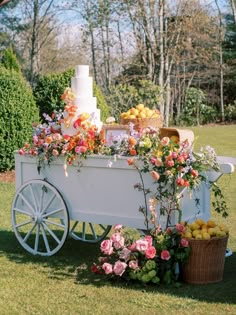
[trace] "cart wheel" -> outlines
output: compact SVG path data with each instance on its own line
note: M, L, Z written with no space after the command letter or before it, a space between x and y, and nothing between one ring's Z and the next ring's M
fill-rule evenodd
M17 191L14 198L12 206L12 224L16 237L23 248L30 253L34 255L49 256L53 255L61 249L67 237L69 230L69 214L65 203L61 195L54 186L43 180L30 180L21 186Z
M97 224L88 222L83 222L75 221L70 231L70 235L73 239L89 243L96 243L104 239L111 229L110 225L101 224Z

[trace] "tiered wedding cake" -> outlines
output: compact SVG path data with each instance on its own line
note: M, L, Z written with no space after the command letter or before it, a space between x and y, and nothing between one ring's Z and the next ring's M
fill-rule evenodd
M73 127L73 122L77 120L80 115L84 113L88 113L90 115L88 119L91 123L91 124L96 125L101 130L102 123L100 119L100 109L97 108L97 101L96 97L93 97L93 79L89 75L89 65L77 65L75 71L75 77L72 77L71 82L71 89L75 96L73 103L77 108L75 116L72 120L69 125L67 124L62 124L62 134L66 134L71 136L77 133L79 131ZM64 117L67 118L68 113L64 111Z

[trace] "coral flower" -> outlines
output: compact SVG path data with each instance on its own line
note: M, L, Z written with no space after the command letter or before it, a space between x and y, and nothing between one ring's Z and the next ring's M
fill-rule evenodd
M158 173L155 171L151 171L150 173L152 177L155 181L158 181L160 177L159 173Z
M132 158L131 158L127 159L128 166L129 165L134 165L134 159Z

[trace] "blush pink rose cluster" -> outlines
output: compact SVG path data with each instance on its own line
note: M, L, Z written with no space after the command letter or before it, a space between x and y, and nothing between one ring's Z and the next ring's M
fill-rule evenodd
M187 240L183 236L186 228L184 224L178 224L173 228L168 227L167 231L162 231L160 227L149 231L150 233L137 239L133 239L127 236L124 232L122 225L116 225L110 238L102 241L100 247L103 256L98 258L100 264L92 264L91 271L97 274L104 274L112 277L116 277L125 279L138 280L145 283L150 282L157 284L167 279L175 279L175 277L170 270L175 270L176 264L181 263L181 258L176 257L188 257L189 251L189 245ZM163 274L168 273L168 278Z

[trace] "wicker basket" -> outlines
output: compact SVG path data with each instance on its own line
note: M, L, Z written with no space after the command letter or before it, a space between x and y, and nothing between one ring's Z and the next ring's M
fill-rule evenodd
M191 253L189 258L186 264L182 268L182 280L187 283L196 284L206 284L219 282L223 280L224 264L225 260L225 256L228 238L228 236L218 238L213 238L210 240L189 240L190 245L191 249Z
M161 116L157 118L143 118L127 119L121 118L120 120L120 124L123 125L129 125L129 123L130 123L134 124L134 129L137 131L139 131L144 128L150 127L157 128L161 128L163 125L163 120Z
M187 138L189 142L191 144L192 144L194 140L194 135L193 131L186 129L167 128L166 128L160 128L160 138L167 137L175 136L178 137L179 141L180 142L185 141Z

